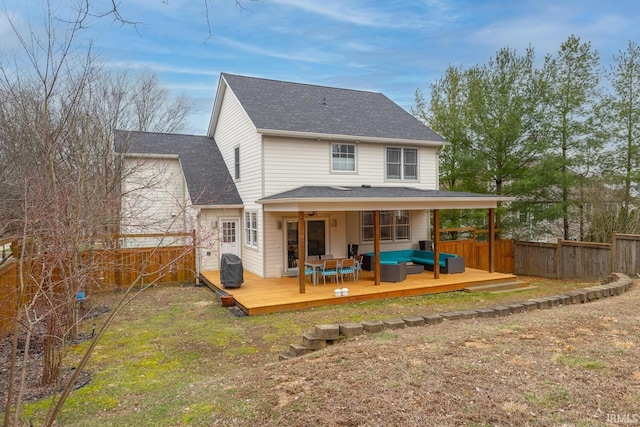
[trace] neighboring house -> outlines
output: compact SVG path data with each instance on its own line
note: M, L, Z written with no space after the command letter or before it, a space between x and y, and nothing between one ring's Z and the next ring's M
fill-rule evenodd
M218 268L220 253L232 251L227 242L239 242L234 251L242 258L245 269L261 277L278 277L297 273L299 219L303 217L305 222L306 255L332 254L337 257L347 256L350 245L358 245L360 253L373 250L373 211L380 211L381 249L417 248L419 240L429 240L431 235L430 214L433 209L468 208L494 208L502 198L497 196L438 191L438 153L448 142L382 94L377 93L254 78L223 73L220 79L207 137L130 132L117 132L119 151L126 152L126 164L142 166L128 180L141 175L147 177L150 169L173 184L163 187L170 190L161 197L138 183L139 192L133 191L125 198L131 206L144 194L141 211L170 218L171 209L185 213L178 227L197 229L198 236L210 234L218 237L203 244L198 256L199 271ZM184 185L178 189L182 172ZM157 224L168 225L155 217Z

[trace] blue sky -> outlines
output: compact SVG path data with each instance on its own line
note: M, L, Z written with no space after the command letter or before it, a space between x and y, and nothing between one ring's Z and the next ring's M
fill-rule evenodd
M381 92L406 109L415 105L414 92L419 88L428 96L430 84L442 76L448 65L467 67L487 62L500 48L509 47L521 52L529 45L534 47L538 62L542 63L544 55L556 52L569 35L575 34L599 51L602 65L610 63L613 54L625 49L629 40L640 42L640 3L636 0L371 0L269 0L258 2L243 0L243 8L236 6L235 0L218 0L208 3L212 34L207 27L204 0L127 0L121 2L121 13L127 20L139 22L137 26L121 26L107 17L95 22L90 30L95 41L94 47L108 67L150 71L158 73L162 85L176 91L183 91L197 102L198 111L190 120L187 133L205 134L220 73L225 72L282 80ZM0 21L0 44L9 39L6 25ZM3 0L9 9L25 0ZM109 5L109 0L95 0L96 5ZM30 6L44 1L26 0Z

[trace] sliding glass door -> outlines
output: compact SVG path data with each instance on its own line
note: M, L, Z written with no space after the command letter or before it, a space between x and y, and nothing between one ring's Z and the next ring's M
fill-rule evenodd
M305 226L306 236L305 240L307 244L306 252L306 256L313 255L322 255L326 254L327 242L327 219L311 219L305 219ZM289 219L285 221L286 254L285 253L286 272L290 274L297 273L297 263L299 251L298 244L298 221L295 219Z

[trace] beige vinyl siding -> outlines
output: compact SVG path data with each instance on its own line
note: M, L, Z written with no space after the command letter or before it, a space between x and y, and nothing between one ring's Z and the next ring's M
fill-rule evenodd
M193 226L192 213L186 183L179 160L175 158L125 157L124 162L121 234L145 234L175 232L189 232ZM165 245L169 243L166 238L162 242L158 239L130 239L124 242L124 247L134 247L155 246L159 244Z
M243 238L242 222L241 215L242 213L240 209L202 209L198 217L198 243L196 256L198 272L219 269L220 259L220 237L219 222L221 218L238 218L240 223L237 237L241 242Z
M258 228L258 249L252 248L245 245L245 226L244 212L241 216L242 252L243 267L254 274L262 277L264 273L263 255L264 251L262 223L262 207L254 202L262 197L262 155L261 138L232 91L226 89L220 111L220 115L214 136L228 169L233 173L235 160L234 151L237 146L240 151L240 178L234 181L247 211L257 212Z
M264 218L264 227L266 259L265 260L265 277L269 278L282 276L285 268L284 261L284 253L285 235L286 229L285 224L280 214L272 213L265 213ZM282 226L278 230L278 221Z
M286 214L276 213L265 213L265 243L267 256L266 263L265 277L281 277L284 273L286 269L285 262L286 229L285 225L287 219L298 220L297 213ZM323 212L321 211L316 213L313 218L314 219L327 221L326 252L340 258L347 256L347 243L345 239L347 223L345 212ZM332 220L335 220L335 228L332 224ZM278 228L280 222L282 228Z
M419 188L428 189L439 189L439 167L438 160L439 156L436 147L420 147L419 165L420 183Z
M332 141L286 138L264 137L265 196L289 190L304 185L329 185L358 186L363 184L376 185L396 185L404 183L418 188L431 189L437 188L437 152L435 147L419 147L419 181L398 181L388 182L385 178L385 145L381 144L365 143L354 144L356 148L356 173L350 172L331 172L331 147Z

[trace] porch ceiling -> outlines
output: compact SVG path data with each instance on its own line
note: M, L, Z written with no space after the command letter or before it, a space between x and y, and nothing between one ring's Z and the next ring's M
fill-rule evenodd
M413 187L398 187L388 186L382 187L362 186L358 187L326 186L303 186L292 190L266 197L256 202L264 205L265 212L336 211L398 210L462 209L471 209L496 208L498 202L514 200L510 197L485 194L418 189Z

